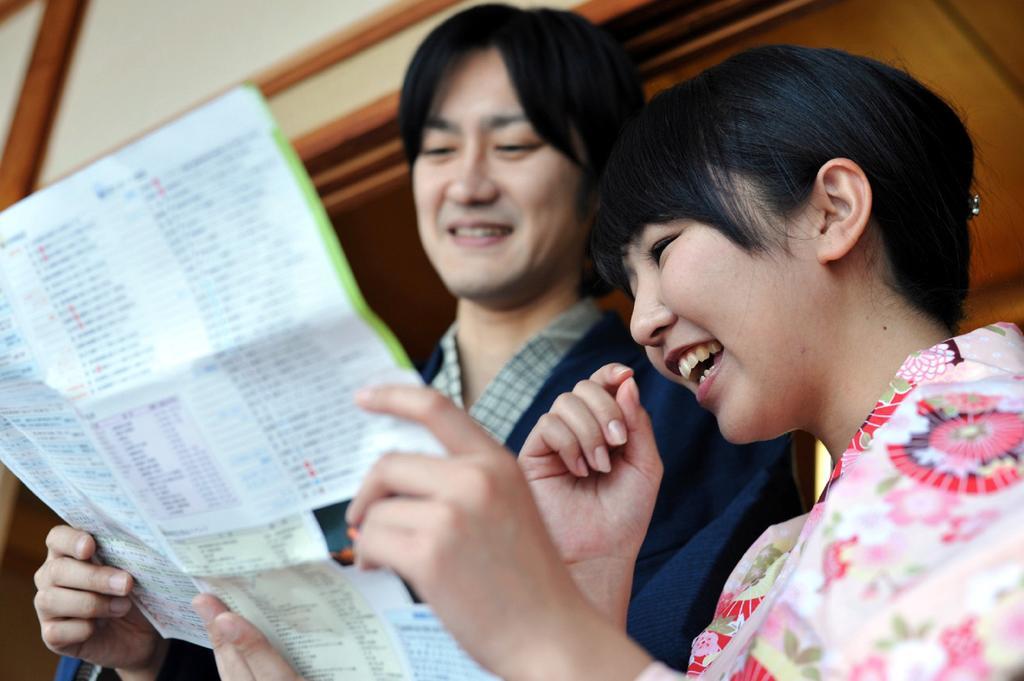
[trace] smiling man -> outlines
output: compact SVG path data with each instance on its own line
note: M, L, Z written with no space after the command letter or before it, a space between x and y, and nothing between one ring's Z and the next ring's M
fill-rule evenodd
M743 551L767 526L800 513L785 440L738 447L722 440L713 417L698 406L690 392L660 376L614 312L601 313L592 297L608 290L591 274L587 254L588 235L597 209L597 181L621 126L644 102L639 80L626 54L608 35L576 14L484 4L458 13L439 25L418 49L404 79L400 107L400 131L411 168L420 239L430 260L457 303L456 319L423 369L424 379L465 409L498 440L518 453L531 429L557 398L607 363L617 362L632 368L664 461L664 481L634 574L627 625L629 633L655 657L681 669L688 665L678 641L695 637L711 619L720 589ZM58 673L58 680L95 678L101 667L112 668L124 680L197 681L218 678L210 651L181 642L165 643L124 597L116 600L128 610L108 606L126 592L106 587L110 569L88 563L90 539L67 527L51 532L49 568L40 571L40 622L48 645L57 652L82 656L91 666L66 657ZM579 470L602 476L615 452L602 447L580 453ZM73 637L46 638L54 623L79 622ZM609 442L624 441L612 423Z

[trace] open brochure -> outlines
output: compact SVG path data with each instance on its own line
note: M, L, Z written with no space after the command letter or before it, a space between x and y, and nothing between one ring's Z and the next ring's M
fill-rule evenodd
M427 607L415 603L396 575L346 567L344 509L371 464L388 449L440 453L440 446L419 426L363 412L353 405L353 392L368 383L420 381L394 337L367 309L308 176L254 88L240 87L11 207L0 216L0 460L68 523L95 535L102 561L136 576L135 602L163 635L210 646L190 603L197 590L211 591L262 629L301 674L312 680L490 678L460 651Z

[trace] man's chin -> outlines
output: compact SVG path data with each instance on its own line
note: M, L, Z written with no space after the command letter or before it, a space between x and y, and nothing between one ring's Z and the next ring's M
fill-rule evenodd
M480 306L496 309L508 309L517 307L530 302L530 297L524 295L524 287L515 283L501 282L492 279L486 282L468 281L463 280L459 281L446 282L446 287L451 295L460 300L473 303Z

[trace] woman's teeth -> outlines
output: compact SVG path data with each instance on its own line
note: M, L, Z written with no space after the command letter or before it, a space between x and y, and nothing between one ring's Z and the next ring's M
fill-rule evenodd
M691 349L687 355L680 360L678 368L681 376L689 380L699 383L706 379L713 369L713 363L705 367L699 376L690 376L697 365L707 360L715 354L720 352L724 349L719 342L713 340L699 345Z

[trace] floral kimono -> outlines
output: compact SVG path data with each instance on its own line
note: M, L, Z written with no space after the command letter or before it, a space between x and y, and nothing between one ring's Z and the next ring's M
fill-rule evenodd
M733 681L783 679L932 680L1007 678L1024 670L1024 336L1013 324L996 324L947 341L908 357L842 456L823 495L808 514L768 529L744 556L727 581L711 625L693 641L688 675ZM654 664L640 678L644 681L675 678L666 668Z

